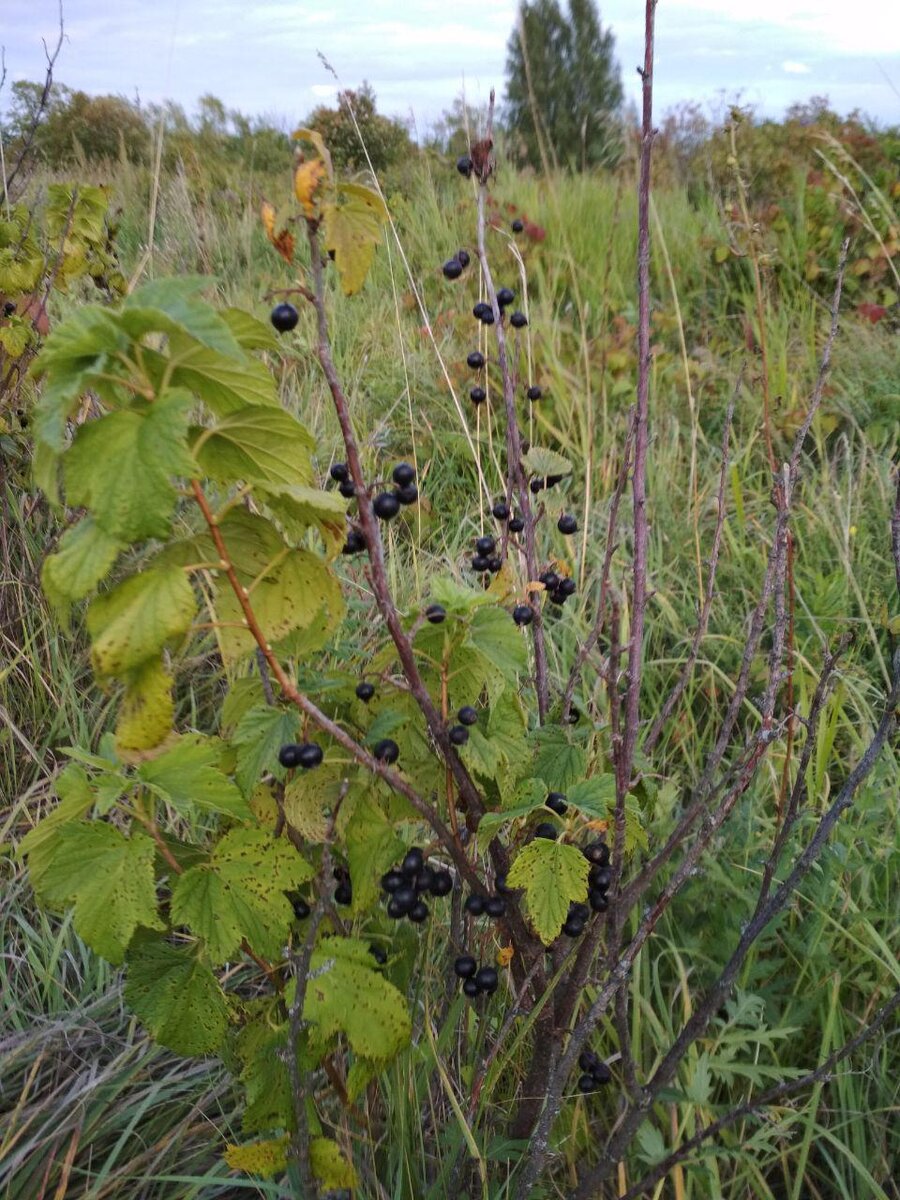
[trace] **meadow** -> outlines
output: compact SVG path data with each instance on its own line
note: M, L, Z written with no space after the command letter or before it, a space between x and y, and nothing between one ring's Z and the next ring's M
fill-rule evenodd
M809 701L827 647L847 631L854 635L825 708L800 835L808 832L861 755L881 717L900 627L889 531L900 437L900 347L897 340L898 186L863 179L823 138L819 158L796 156L776 174L757 158L763 143L738 131L738 161L687 173L661 151L652 195L649 602L641 711L653 720L686 659L707 576L727 406L733 396L720 562L710 622L676 722L665 728L642 818L651 847L662 839L703 771L737 667L771 543L774 509L764 430L765 405L777 463L784 461L818 375L842 233L851 235L847 280L823 402L806 443L793 522L791 683L800 708ZM123 1005L120 975L83 945L71 923L36 906L16 845L53 806L62 746L97 747L114 720L114 698L95 684L78 613L65 629L41 594L40 565L60 533L58 519L28 481L27 394L23 416L5 415L0 678L0 942L0 1193L9 1200L144 1200L293 1195L286 1185L236 1176L221 1158L225 1142L240 1141L240 1097L232 1075L219 1060L179 1058L153 1043ZM471 191L444 156L429 153L388 172L382 183L392 218L363 291L350 299L330 293L333 351L366 463L414 462L423 500L385 533L389 579L401 611L417 610L437 572L461 576L471 541L490 524L484 495L503 492L502 431L496 409L468 401L474 275L448 284L439 266L475 238ZM522 366L545 394L525 411L524 438L553 447L576 465L566 498L580 525L564 553L579 590L548 625L549 675L559 688L595 617L599 571L636 383L636 165L628 155L616 172L582 175L517 173L500 161L487 239L496 281L514 288L529 314ZM898 752L888 745L797 895L746 957L734 991L618 1168L617 1196L668 1150L752 1092L808 1072L854 1034L898 988ZM900 1142L900 1056L895 1022L822 1082L745 1117L647 1193L679 1200L896 1200ZM414 1010L414 1039L356 1111L335 1113L338 1140L353 1148L367 1198L416 1200L447 1195L460 1146L491 1175L491 1196L501 1197L514 1148L500 1136L484 1136L465 1089L482 1062L484 1027L446 1000L445 926L436 918L402 960L395 977ZM267 320L274 294L294 281L267 241L258 212L263 195L286 211L291 179L224 166L212 172L197 158L160 171L123 161L79 169L81 182L108 184L118 227L115 241L124 277L211 276L218 298ZM749 914L773 833L779 793L797 758L781 739L640 954L630 981L630 1041L641 1074L650 1073L719 970ZM337 419L314 353L312 316L306 313L273 360L282 402L314 433L319 475L342 456ZM555 1168L534 1196L566 1196L597 1134L616 1123L618 1086L597 1100L571 1099L555 1129ZM224 677L210 639L178 682L177 723L183 729L216 729ZM365 654L371 623L364 578L344 562L348 618L314 669L339 672ZM522 1035L513 1036L493 1064L481 1103L511 1111L521 1073ZM612 558L612 588L626 611L627 518ZM605 712L599 671L589 670L575 697L581 711ZM765 675L765 638L740 720L751 726ZM86 282L53 299L53 323L94 295ZM36 207L53 176L36 174L29 187ZM529 222L521 237L509 230L517 215Z

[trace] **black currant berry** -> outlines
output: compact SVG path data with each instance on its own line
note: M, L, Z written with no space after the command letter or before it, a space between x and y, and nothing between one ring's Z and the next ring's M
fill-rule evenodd
M352 902L352 884L348 881L342 881L335 890L334 897L337 904L344 906L349 906Z
M485 309L481 314L480 318L480 322L486 326L490 326L494 324L495 320L493 310L487 305Z
M349 470L346 463L336 462L330 467L329 472L331 478L338 483L346 481L349 477Z
M545 480L545 485L548 489L554 487L560 483L564 477L561 475L548 475Z
M563 577L559 583L559 589L563 594L565 596L571 596L577 591L577 585L574 579L570 577Z
M589 902L591 910L597 913L606 912L609 907L609 899L606 891L592 889L589 893Z
M590 910L587 904L580 902L572 902L569 908L568 917L577 919L586 922L590 915Z
M605 842L597 840L584 847L582 852L587 859L593 864L600 866L607 866L610 860L610 851L608 846Z
M297 897L292 902L294 915L297 920L302 920L308 917L311 911L310 905L301 897Z
M379 965L385 965L387 962L388 956L386 951L378 945L370 944L368 948L369 952Z
M512 894L513 890L507 886L507 878L505 874L500 874L495 877L495 890L498 894L506 896Z
M479 573L485 572L489 570L489 559L482 555L475 555L471 561L472 570Z
M454 971L457 977L461 979L469 979L475 976L478 968L475 958L469 955L461 955L454 960Z
M434 871L431 886L431 892L434 897L443 897L450 894L453 888L453 878L449 871L441 870Z
M525 626L531 624L533 620L534 613L531 607L527 605L519 605L514 608L512 615L516 624L520 626Z
M458 172L465 177L470 177L473 169L473 163L471 158L467 155L463 155L458 158L456 165Z
M481 386L475 386L470 389L470 398L474 404L482 404L486 399L486 392Z
M273 308L270 315L270 320L274 328L280 333L289 332L295 328L299 320L299 313L291 303L281 302Z
M376 496L373 502L373 510L376 516L383 520L390 520L399 512L400 506L400 500L395 492L385 492Z
M375 688L373 684L363 681L356 686L355 691L357 698L366 703L371 700L375 693Z
M429 915L429 910L427 906L422 900L418 900L410 911L408 915L409 920L417 924L422 923L428 919Z
M476 319L481 320L486 313L491 312L491 306L483 301L479 301L474 306L472 311L473 315Z
M455 257L445 262L442 267L442 271L445 278L449 280L455 280L462 274L463 266Z
M508 524L508 528L511 533L519 533L523 531L525 527L525 520L521 517L517 516L510 519Z
M414 482L410 484L397 488L394 494L401 505L408 506L416 502L419 494L417 486Z
M347 499L353 499L356 495L356 488L354 482L348 478L340 483L338 490L343 497Z
M481 990L474 978L467 978L463 983L462 989L465 995L470 998L474 998L478 996Z
M485 905L485 911L486 915L494 919L498 919L505 915L506 909L506 900L501 896L494 896L487 899Z
M488 535L479 537L476 541L475 546L478 554L487 556L494 552L496 546L495 537Z
M578 1060L579 1068L586 1073L591 1074L600 1061L597 1055L593 1051L588 1049L581 1052Z
M533 478L530 482L529 486L532 494L536 495L544 489L545 484L543 478Z
M553 590L559 586L559 577L553 570L548 570L541 573L538 578L541 583L543 583L548 591Z
M469 739L469 731L462 725L455 725L450 728L448 735L450 742L456 746L461 746L467 743Z
M545 801L545 805L559 815L564 815L568 810L565 794L558 792L550 792Z
M578 1080L578 1090L583 1094L590 1094L596 1090L596 1082L594 1078L591 1074L585 1073L580 1076Z
M553 823L547 822L541 822L534 828L533 835L536 838L544 838L550 840L556 840L558 833L557 827Z
M606 1062L600 1061L591 1069L592 1077L597 1084L604 1084L609 1083L612 1079L612 1071Z
M505 501L499 501L492 507L492 515L499 521L504 521L508 520L510 513L509 507Z
M434 877L434 871L426 865L415 875L415 890L420 893L431 890Z
M543 394L541 387L537 385L530 385L527 390L527 400L534 402L540 400Z
M426 619L433 624L440 624L446 619L446 612L443 606L439 604L432 604L427 607L425 611Z
M517 218L511 222L511 227L512 231L517 234L523 232L524 228L524 224L523 219Z
M347 555L354 555L364 551L366 548L366 541L364 536L359 530L350 530L347 535L347 538L342 549L342 554Z
M3 312L5 317L11 317L16 311L16 303L12 301L6 301L3 306Z
M461 248L457 253L456 258L464 269L469 265L470 260L470 256L467 250Z
M474 978L479 990L488 994L492 994L497 988L499 979L497 971L492 967L483 967L479 969Z
M584 922L577 918L573 917L569 917L562 928L562 932L571 938L576 938L582 936L584 932Z
M382 876L381 883L382 889L390 894L394 893L405 885L404 877L399 870L393 869Z
M424 868L424 856L422 850L417 847L413 847L407 853L401 863L400 870L407 879L415 876Z
M289 769L298 766L300 762L300 758L299 753L302 747L297 744L288 744L281 747L278 754L278 760L281 766Z
M498 555L493 555L488 558L488 570L493 573L497 573L501 570L503 563L502 558Z
M468 705L460 708L457 715L461 724L465 726L471 726L476 724L478 720L478 711L472 706Z
M470 369L477 370L482 369L485 364L485 357L481 352L476 350L469 353L466 361Z
M398 920L405 916L405 910L399 905L393 896L388 903L386 911L389 918L394 920Z
M514 328L519 329L523 328L528 325L527 317L521 311L517 310L510 315L510 323Z
M399 748L396 742L389 738L385 738L376 743L372 752L375 758L388 764L396 762L399 756Z
M613 875L611 866L598 866L593 869L592 873L593 877L592 882L594 887L598 890L603 891L608 890L611 884Z
M392 472L392 478L394 483L399 487L404 487L414 482L416 478L416 474L413 466L404 462L396 465Z
M562 534L567 535L572 535L578 530L578 522L574 515L570 514L563 514L559 519L557 523L557 527Z
M486 897L478 893L472 893L467 898L464 905L465 910L471 915L476 917L481 916L485 910Z
M552 603L558 606L564 605L566 597L564 593L557 589L553 589L549 594L549 598Z
M298 752L297 757L298 765L305 769L310 769L319 765L323 759L323 752L322 747L314 743L305 743L297 747Z
M499 307L504 308L513 302L515 298L515 294L511 289L504 287L497 292L497 301Z
M393 894L391 902L398 910L401 916L409 913L418 901L415 889L407 884L407 885L399 889Z

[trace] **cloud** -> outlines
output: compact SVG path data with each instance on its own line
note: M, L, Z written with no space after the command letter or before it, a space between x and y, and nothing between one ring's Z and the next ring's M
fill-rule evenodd
M806 75L811 73L811 68L804 63L795 61L786 61L782 63L782 69L785 73L797 75Z

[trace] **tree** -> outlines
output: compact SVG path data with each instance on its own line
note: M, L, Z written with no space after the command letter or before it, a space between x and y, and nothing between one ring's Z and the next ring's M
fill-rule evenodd
M375 92L365 80L359 90L345 90L338 94L336 107L319 106L306 118L305 125L319 132L328 145L335 164L353 170L361 170L367 166L366 157L354 124L354 116L374 170L379 172L398 161L413 149L407 129L401 121L387 117L377 112Z
M578 170L616 161L621 145L618 115L624 97L611 30L603 30L593 0L569 0L567 17L562 12L556 0L522 0L516 27L508 42L506 114L514 145L518 141L520 158L536 166L542 163L540 144L542 139L548 159Z

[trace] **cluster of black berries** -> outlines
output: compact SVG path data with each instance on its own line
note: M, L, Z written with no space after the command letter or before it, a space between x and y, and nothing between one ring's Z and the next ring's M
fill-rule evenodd
M513 516L509 505L505 499L500 499L493 505L492 513L496 520L507 523L507 527L510 533L517 534L523 531L525 527L525 522L523 517L517 515Z
M546 570L539 575L539 579L544 585L550 600L553 604L560 606L564 604L568 597L576 592L577 586L573 578L565 576L560 576L552 570Z
M390 918L398 920L406 917L415 924L423 923L429 917L429 909L421 898L423 893L429 893L434 897L445 897L453 890L453 880L450 872L443 868L432 868L425 863L422 850L416 846L409 850L399 867L388 871L381 879L382 890L388 895L387 913Z
M459 723L450 727L448 734L450 742L456 746L463 746L469 739L468 727L475 725L478 719L478 712L472 705L465 705L458 710L457 716Z
M608 1065L603 1061L591 1050L584 1050L579 1057L579 1066L582 1072L578 1080L578 1090L583 1094L588 1094L594 1092L601 1086L610 1082L612 1078L612 1073Z
M570 938L576 938L583 935L586 923L590 916L590 910L587 904L579 902L571 902L569 908L566 919L561 931Z
M401 507L414 504L418 499L418 490L415 480L415 470L410 464L400 463L393 468L392 477L395 486L392 490L382 492L376 495L373 501L373 510L376 516L383 520L390 520L397 515ZM356 488L346 463L338 462L331 466L329 472L331 479L338 483L338 490L345 499L353 499L356 495ZM366 541L362 531L357 528L350 528L341 553L349 556L366 550Z
M300 767L306 769L310 769L319 765L323 759L323 749L316 743L309 742L307 743L292 743L282 746L279 751L278 760L281 766L290 769Z
M488 572L493 573L499 572L502 566L502 557L496 553L496 542L494 537L490 535L483 535L475 539L475 553L471 560L471 566L473 571L480 573Z
M469 253L464 249L460 249L455 256L444 263L442 268L443 276L449 280L455 280L460 276L465 268L469 265L470 259Z
M334 898L336 903L343 906L349 906L352 902L352 882L347 868L341 865L339 865L333 868L333 876L337 885L334 892Z
M495 968L488 966L479 966L475 958L470 955L463 955L456 958L454 965L454 973L462 982L462 989L465 995L472 1000L481 994L491 995L496 991L499 980L498 973Z
M608 893L612 880L612 872L609 846L600 839L585 846L582 852L591 864L588 880L590 890L588 898L591 910L598 913L606 911L609 906Z
M531 480L529 485L531 493L535 495L539 494L542 490L554 487L560 483L564 477L563 475L549 475L544 477L536 476Z
M295 306L287 302L282 302L275 306L270 313L270 321L277 332L282 333L289 332L295 328L299 320L299 313Z
M504 894L508 894L509 890L505 884L505 877L500 876L497 880L497 894L489 895L473 892L467 898L464 905L465 911L472 917L486 916L492 919L500 919L505 915L507 906Z

